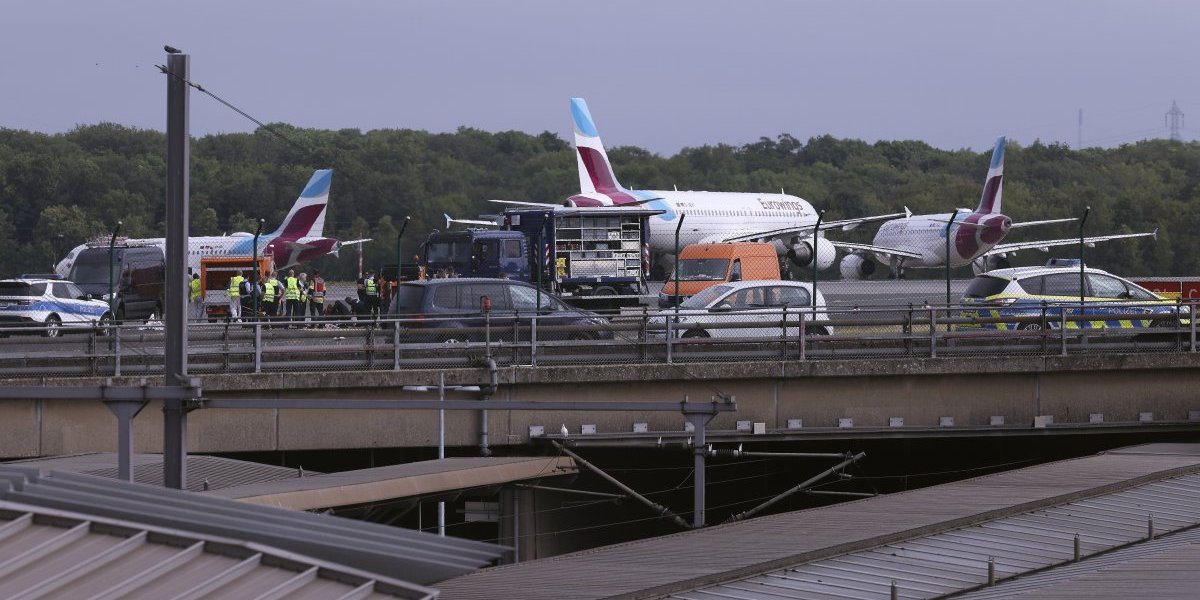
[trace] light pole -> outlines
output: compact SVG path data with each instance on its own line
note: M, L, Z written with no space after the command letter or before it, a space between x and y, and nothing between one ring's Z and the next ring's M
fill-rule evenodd
M411 219L410 215L406 216L397 234L396 241L396 289L398 290L401 280L401 270L402 260L401 239Z
M674 284L673 297L675 304L675 318L677 324L678 322L678 315L681 302L679 285L680 283L680 233L683 222L687 214L681 212L675 233L674 246L675 263L674 268Z
M811 318L816 319L817 299L818 253L818 237L825 210L818 211L818 218L814 230L812 250L812 254L813 272L811 300L813 313Z
M948 312L951 301L951 243L952 227L958 214L957 210L951 213L949 222L946 229L945 235L946 239L945 244L945 256L946 266L945 270L946 288L946 302ZM949 316L949 312L946 314Z
M258 221L252 247L253 256L252 273L252 286L251 295L252 293L253 318L257 321L259 314L259 283L258 244L264 222L261 218Z
M1090 206L1087 206L1083 216L1080 221L1079 230L1079 249L1080 271L1080 293L1081 315L1084 309L1085 295L1085 275L1084 250L1085 246L1084 237L1084 226L1087 218L1090 212Z
M115 242L119 231L122 225L123 221L118 221L112 233L109 248L109 266L108 273L109 277L108 290L108 300L110 312L113 316L113 320L116 321L116 312L113 306L114 296L114 252Z

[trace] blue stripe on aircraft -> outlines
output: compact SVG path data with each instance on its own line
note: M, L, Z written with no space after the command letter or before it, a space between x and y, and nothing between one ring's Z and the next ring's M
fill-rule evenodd
M301 198L312 198L327 195L331 183L332 170L326 169L315 171L301 194Z
M673 221L677 216L671 205L664 200L658 199L647 203L646 207L656 210L661 210L666 211L662 214L656 216L663 221ZM631 191L630 193L640 200L645 200L658 197L656 194L646 191Z
M1003 162L1006 140L1004 136L1001 136L997 138L992 160L990 165L990 169L994 169L1000 166Z
M584 135L591 137L598 137L597 131L585 101L583 98L571 98L571 109L572 115L576 128Z

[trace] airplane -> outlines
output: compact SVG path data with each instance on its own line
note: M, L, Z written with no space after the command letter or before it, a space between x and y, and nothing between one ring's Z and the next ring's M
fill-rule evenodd
M581 191L565 200L566 207L642 207L663 211L649 220L649 243L657 278L662 279L674 258L676 227L680 218L686 216L680 234L680 247L694 243L761 241L773 243L779 255L796 267L811 266L815 260L818 269L827 269L836 262L836 242L812 234L818 219L818 213L809 202L799 197L782 193L740 193L730 192L634 190L623 187L617 180L585 100L581 98L571 98L570 105L574 125L577 160ZM833 229L849 230L862 224L903 217L907 212L886 215L821 222L821 232ZM555 206L542 203L494 200L499 203L532 206Z
M342 247L364 243L370 239L342 241L322 236L332 176L332 169L316 170L277 230L259 235L258 254L273 256L277 269L282 269L329 254L337 255ZM188 238L187 266L198 274L201 258L223 256L249 256L253 254L254 235L245 231L223 236L192 236ZM87 247L107 246L110 240L105 238L91 241L73 248L55 267L55 272L66 278L78 254ZM166 249L165 238L136 238L119 240L124 245L153 245Z
M914 215L882 223L871 244L838 243L851 252L842 258L839 269L844 280L859 280L868 278L875 272L875 261L890 266L892 278L903 278L905 269L946 267L946 235L950 235L950 267L957 267L971 264L976 274L990 270L1009 266L1007 256L1019 250L1037 249L1047 253L1050 247L1080 244L1080 238L1001 243L1012 229L1077 220L1073 218L1018 222L1001 213L1005 146L1006 139L1002 136L997 138L978 207L974 211L961 207L953 213ZM1097 242L1157 235L1157 229L1153 232L1086 237L1082 243L1093 247Z

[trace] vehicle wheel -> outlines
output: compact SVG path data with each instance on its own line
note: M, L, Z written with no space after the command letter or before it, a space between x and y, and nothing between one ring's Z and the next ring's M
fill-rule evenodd
M813 336L825 336L829 335L829 331L825 326L816 326L806 327L806 335Z
M1176 319L1159 319L1151 321L1150 326L1153 328L1175 328L1181 326Z
M604 286L595 289L592 295L599 296L612 296L616 295L616 290L609 286Z
M100 318L97 324L98 330L98 335L105 336L110 334L110 327L112 326L113 320L111 313L105 312Z
M47 317L45 324L44 336L48 338L57 338L61 333L61 321L59 317L52 314Z
M1040 331L1043 329L1041 323L1022 323L1018 328L1019 331Z
M702 329L689 329L682 335L683 339L701 339L710 338L710 334L706 331Z

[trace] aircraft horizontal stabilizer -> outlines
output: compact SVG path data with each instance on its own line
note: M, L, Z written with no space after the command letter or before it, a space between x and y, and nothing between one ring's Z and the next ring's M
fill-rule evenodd
M339 242L339 246L359 245L372 240L371 238L366 238L364 239L359 239L355 240L343 241Z
M1035 221L1017 222L1012 223L1011 228L1018 228L1041 225L1070 222L1077 221L1079 218L1062 218L1060 219L1056 219Z
M453 218L447 214L443 213L446 221L446 228L449 229L452 223L456 223L468 225L475 225L489 227L497 227L499 224L494 221L477 220L465 219L459 219Z
M562 206L558 204L543 203L520 201L516 201L496 199L489 199L488 202L521 206L545 208L558 208Z

